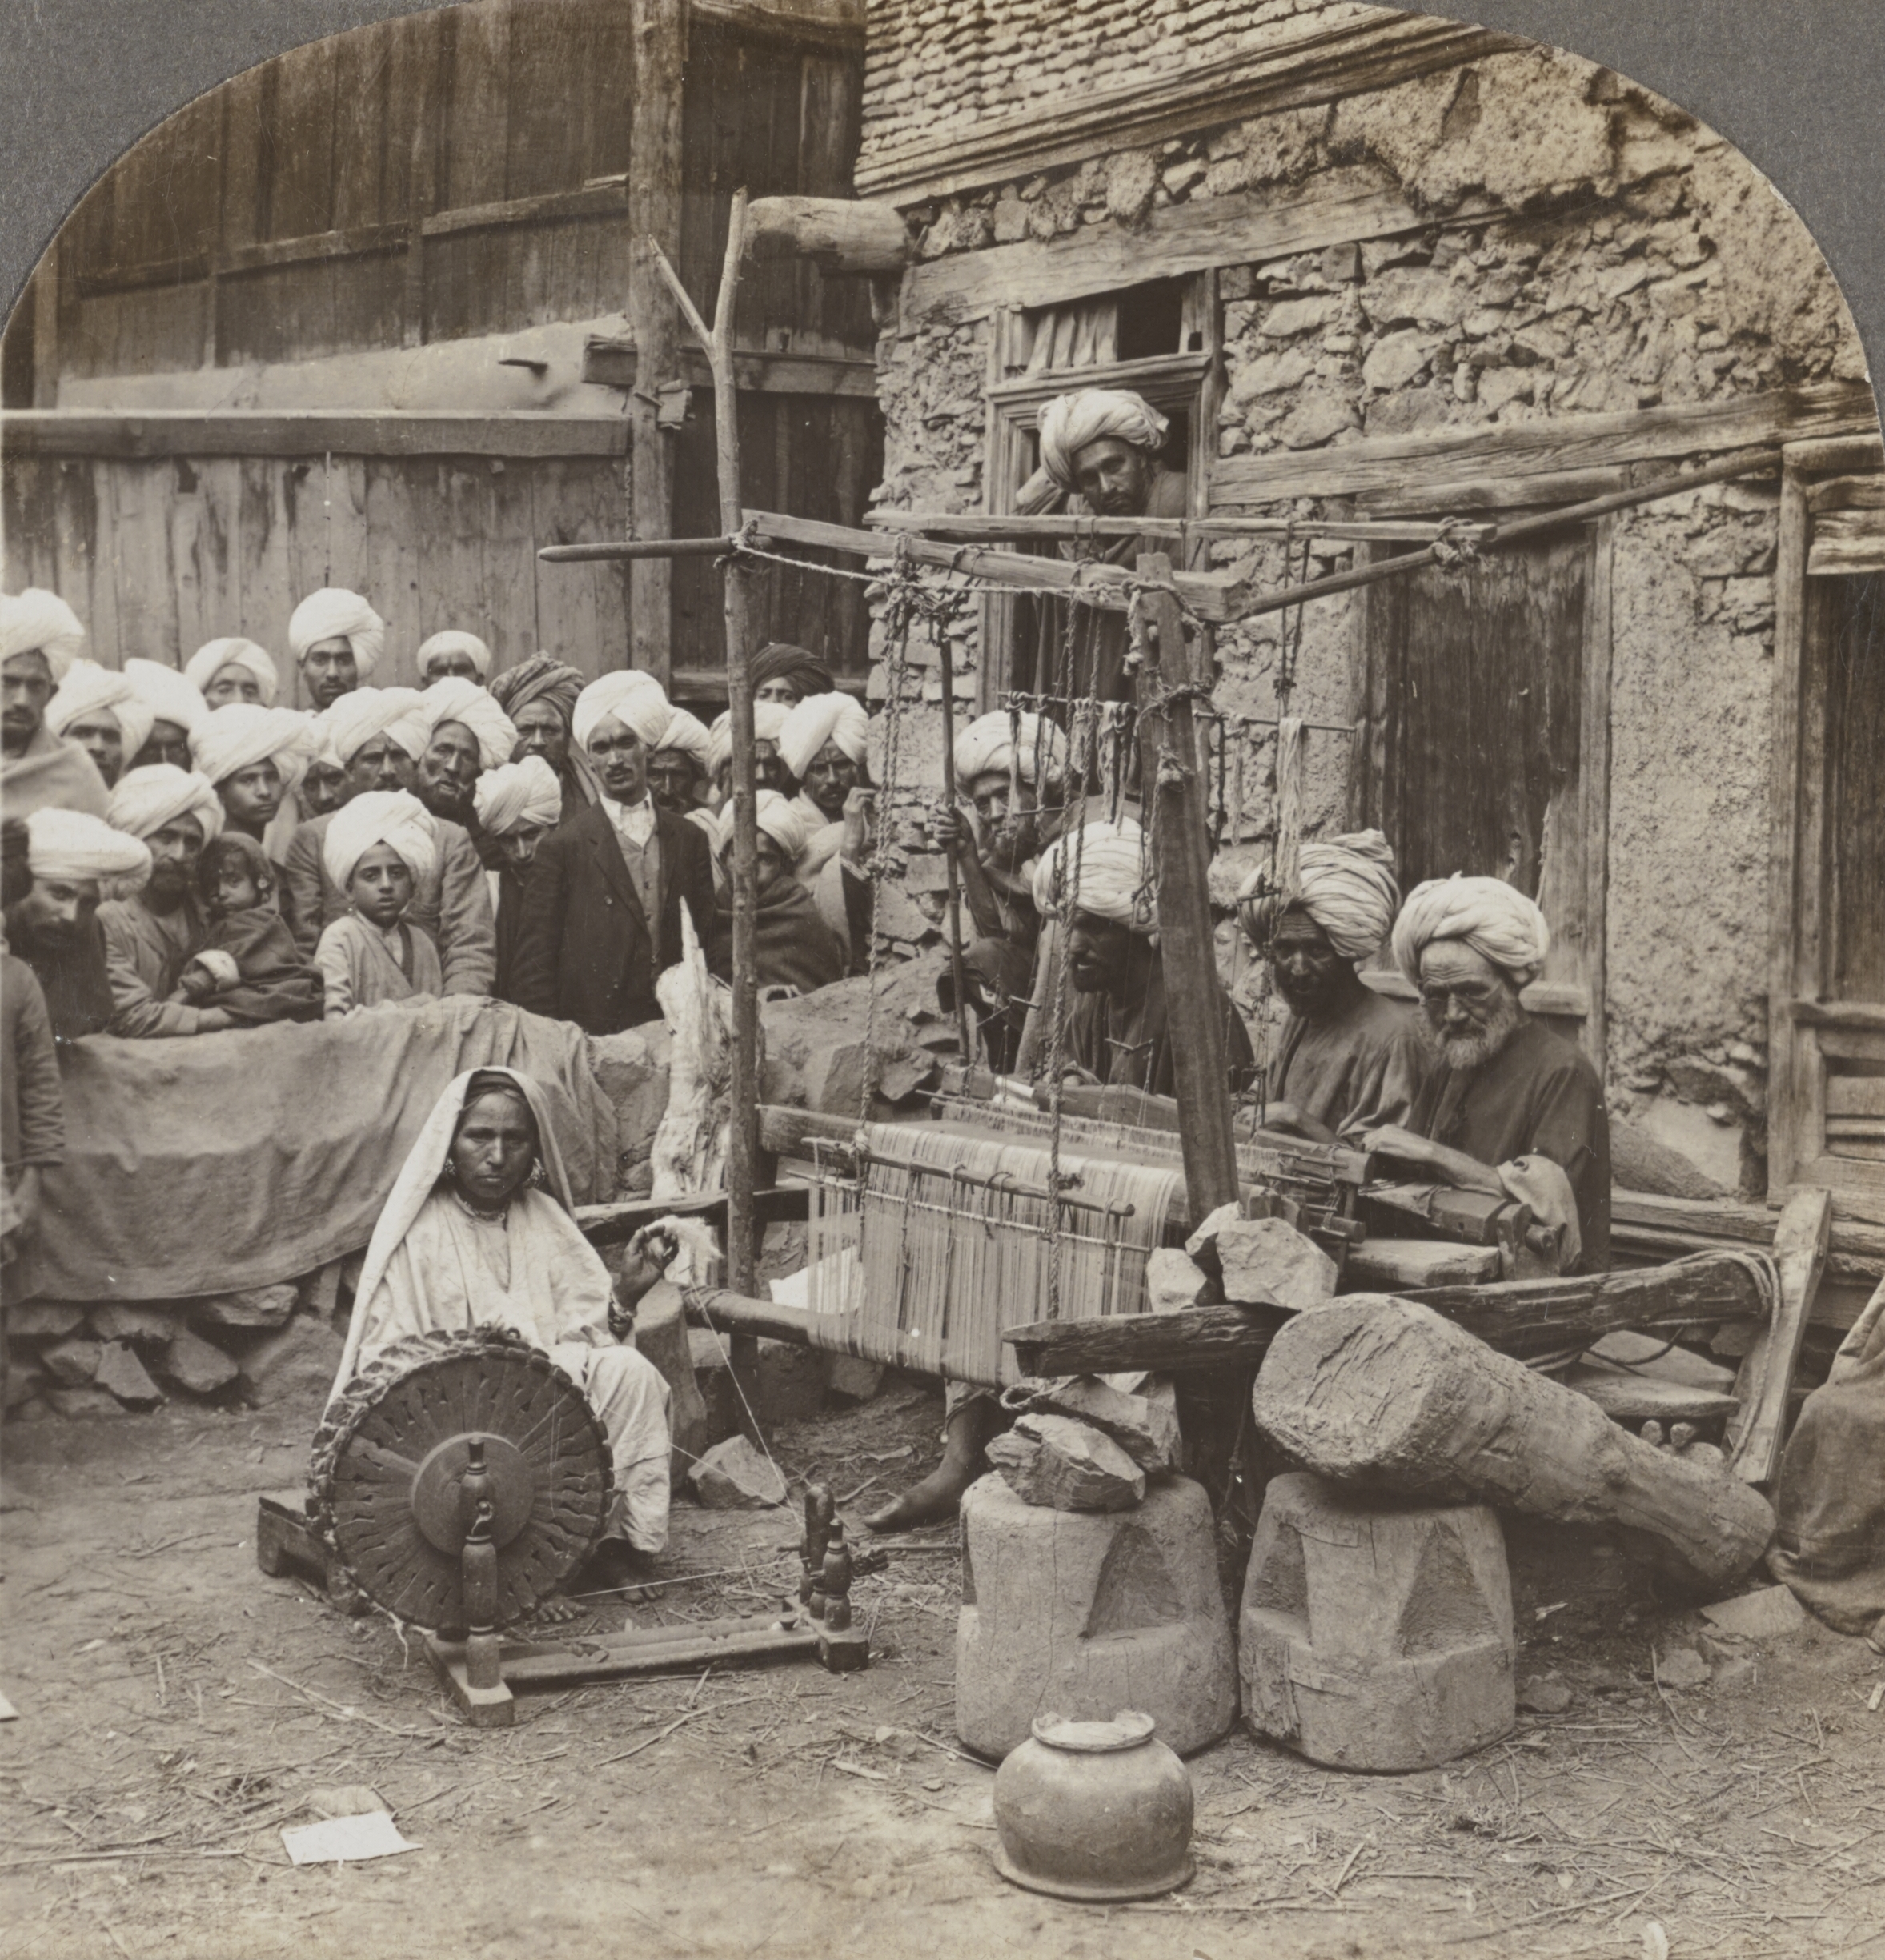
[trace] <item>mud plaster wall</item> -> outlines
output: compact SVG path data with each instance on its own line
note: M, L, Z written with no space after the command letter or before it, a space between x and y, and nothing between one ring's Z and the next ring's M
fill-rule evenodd
M1284 260L1220 267L1225 387L1213 440L1219 458L1312 451L1375 438L1704 402L1864 375L1859 340L1831 275L1803 224L1739 154L1678 109L1579 58L1541 50L1494 57L1367 95L1192 134L913 210L925 257L1070 234L1101 220L1142 226L1170 205L1237 193L1269 203L1398 190L1434 221L1425 230ZM1769 745L1777 491L1729 484L1615 519L1608 963L1609 1076L1614 1106L1728 1189L1763 1182ZM883 503L940 511L980 508L991 327L987 321L888 336L879 367L888 427ZM1305 717L1346 722L1350 709L1351 607L1340 599L1306 610L1294 703ZM1219 706L1233 713L1273 713L1280 627L1274 619L1219 633ZM1248 756L1234 844L1213 872L1221 899L1268 840L1273 813L1266 749ZM1346 738L1310 736L1311 834L1342 828L1349 790ZM1217 544L1213 561L1281 579L1281 547ZM1313 520L1353 513L1340 499L1236 508ZM1350 562L1334 540L1313 546L1311 576ZM978 659L973 616L956 644L961 667Z

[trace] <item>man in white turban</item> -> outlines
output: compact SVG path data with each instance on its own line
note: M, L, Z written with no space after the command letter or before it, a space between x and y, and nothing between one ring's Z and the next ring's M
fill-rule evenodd
M82 748L108 788L114 785L148 738L154 718L128 676L83 658L74 661L46 708L45 723L57 736Z
M476 844L481 840L472 802L479 776L507 763L518 746L518 732L494 697L478 682L456 675L437 680L420 692L421 713L427 727L427 738L419 763L414 791L435 816L465 827ZM480 855L488 864L491 854L480 848Z
M756 788L772 789L790 798L798 788L780 756L778 744L790 709L778 701L755 701L754 707ZM711 794L719 802L730 795L731 711L720 714L710 726L705 759Z
M433 635L420 643L415 657L422 690L449 677L474 680L480 687L488 680L494 661L491 649L483 639L465 631L447 630Z
M363 597L343 588L323 588L303 599L291 615L288 627L289 644L315 709L326 709L347 692L369 682L383 652L387 626Z
M796 802L773 791L761 789L756 795L757 862L755 947L758 984L763 988L784 988L804 996L844 976L845 949L822 916L816 900L794 872L805 848L809 826ZM733 909L730 879L724 876L716 885L714 932L707 949L710 970L721 978L731 980ZM732 839L732 804L728 802L719 825L720 856L730 857Z
M842 823L851 792L870 784L865 764L870 725L865 709L849 695L835 691L807 697L788 711L778 737L780 756L788 770L800 784L800 797L809 822L816 825Z
M711 739L707 727L686 709L671 706L667 723L651 746L648 768L650 792L658 807L686 817L699 808L707 779L707 764Z
M1563 1229L1558 1262L1564 1271L1606 1269L1609 1259L1611 1160L1602 1080L1583 1052L1530 1016L1521 1003L1521 991L1538 976L1550 947L1550 929L1538 905L1501 879L1458 876L1418 885L1404 904L1393 931L1393 953L1403 973L1420 989L1422 1023L1435 1063L1405 1127L1390 1125L1368 1134L1366 1146L1460 1188L1512 1196L1530 1204L1541 1223Z
M279 697L279 674L271 656L253 640L240 637L224 637L204 643L183 667L184 677L199 690L210 710L238 703L274 707Z
M315 752L316 739L310 726L311 717L296 711L237 702L211 711L191 736L191 755L197 770L218 790L229 828L262 843L278 863L286 852L293 828L283 837L277 820L284 811L292 812L292 795Z
M1263 1127L1326 1144L1386 1125L1406 1124L1427 1070L1428 1059L1415 1013L1364 984L1358 970L1387 938L1399 904L1392 848L1379 831L1366 831L1302 846L1293 888L1272 891L1266 868L1253 872L1239 895L1239 916L1252 944L1265 959L1287 1016L1266 1076Z
M416 690L358 688L342 695L323 715L327 750L343 769L341 808L299 824L283 867L285 912L303 956L313 956L324 927L347 914L350 900L325 866L324 840L329 828L359 796L413 790L419 762L432 732L425 707L427 695ZM435 819L435 860L418 880L407 917L438 948L445 993L491 994L495 977L495 924L482 862L464 827L445 819Z
M42 989L55 1040L66 1043L106 1029L114 1013L103 934L97 916L105 881L114 881L120 890L132 890L150 872L150 853L143 844L87 812L51 807L34 810L26 818L32 888L6 914L9 950L31 967Z
M163 762L187 770L192 766L189 739L209 712L199 689L182 672L162 663L135 658L125 661L123 671L151 715L150 731L142 748L129 757L127 766L135 767Z
M1166 419L1137 395L1119 390L1084 389L1057 397L1041 411L1038 426L1042 469L1021 491L1017 503L1022 511L1038 510L1063 499L1067 514L1117 518L1182 519L1190 513L1186 475L1161 460L1170 430ZM1125 615L1093 607L1075 607L1070 656L1062 650L1065 609L1057 603L1041 606L1036 671L1045 675L1071 668L1069 692L1109 701L1129 701L1134 688L1125 661L1129 639ZM1144 551L1163 551L1177 556L1174 539L1153 533L1077 541L1063 547L1064 555L1132 567Z
M203 848L224 828L223 801L206 776L154 764L127 772L113 792L108 815L112 827L143 842L152 860L150 876L138 892L107 900L99 908L114 1010L109 1032L128 1038L194 1036L234 1026L234 1017L213 1005L199 1008L184 1000L177 991L182 971L203 946L208 929L197 882Z
M323 986L323 1018L336 1020L362 1008L437 996L443 989L440 958L431 937L410 916L417 891L437 872L439 856L435 820L418 798L404 791L372 792L355 797L328 820L323 841L323 870L331 883L347 896L347 910L323 928L314 956Z
M648 792L648 760L673 713L663 689L646 673L618 671L592 682L577 697L572 715L572 736L585 753L601 792L597 802L567 819L540 844L526 891L514 972L514 998L531 1012L573 1022L593 1035L612 1032L660 1017L654 988L659 973L682 957L681 906L688 906L701 944L708 944L712 922L712 876L708 840L700 828L657 805Z
M18 820L42 808L64 808L102 816L108 790L91 759L77 744L62 739L46 722L48 706L75 661L84 639L83 629L69 607L54 593L30 587L18 595L0 593L0 814Z
M563 816L563 784L555 769L539 755L528 755L480 775L474 792L474 816L481 833L494 848L499 863L487 867L486 876L494 912L495 936L495 996L510 1000L525 883L539 843Z

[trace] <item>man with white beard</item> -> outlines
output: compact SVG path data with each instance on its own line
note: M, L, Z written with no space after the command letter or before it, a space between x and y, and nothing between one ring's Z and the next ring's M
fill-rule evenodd
M1525 1012L1520 991L1538 976L1550 946L1550 928L1536 904L1499 879L1458 876L1418 886L1401 911L1392 936L1396 962L1419 989L1423 1023L1436 1062L1405 1128L1390 1125L1369 1132L1366 1147L1423 1168L1452 1186L1522 1199L1543 1224L1566 1226L1560 1257L1563 1271L1603 1271L1610 1263L1610 1154L1602 1081L1588 1057Z

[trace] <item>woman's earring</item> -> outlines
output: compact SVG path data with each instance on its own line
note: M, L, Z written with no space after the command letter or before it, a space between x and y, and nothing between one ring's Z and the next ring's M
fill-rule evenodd
M547 1189L547 1180L543 1160L540 1156L535 1160L527 1183L540 1189Z

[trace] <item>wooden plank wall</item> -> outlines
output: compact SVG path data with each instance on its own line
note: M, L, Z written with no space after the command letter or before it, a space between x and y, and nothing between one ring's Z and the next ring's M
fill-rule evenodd
M624 494L620 462L608 458L335 457L329 462L224 456L108 459L44 455L10 458L3 477L6 590L35 583L62 592L88 627L90 655L114 667L133 655L178 664L207 639L238 632L268 647L287 671L286 622L305 593L330 582L363 591L389 622L388 657L377 677L386 684L415 684L414 652L422 639L449 625L479 631L506 666L543 647L593 675L626 663L625 569L614 566L543 566L536 547L622 535Z

